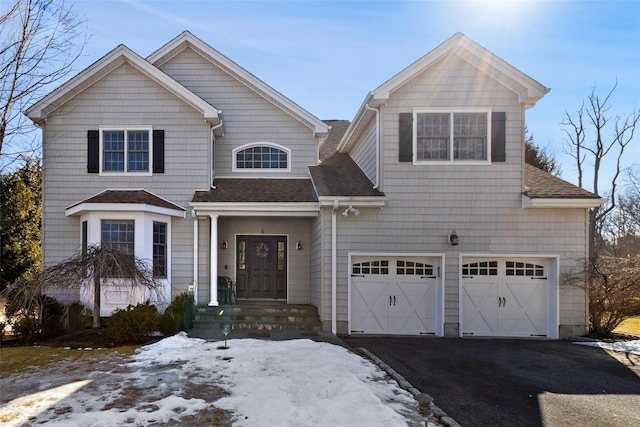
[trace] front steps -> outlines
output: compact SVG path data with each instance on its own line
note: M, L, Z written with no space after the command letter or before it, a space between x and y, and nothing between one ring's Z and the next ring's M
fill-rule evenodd
M216 307L200 306L196 307L195 316L193 323L193 327L189 332L189 336L208 339L219 339L224 338L224 326L228 325L228 338L232 338L236 335L250 336L249 334L277 332L299 332L316 333L322 331L322 327L316 307L311 305L292 305L274 302L243 302L232 305L221 305Z

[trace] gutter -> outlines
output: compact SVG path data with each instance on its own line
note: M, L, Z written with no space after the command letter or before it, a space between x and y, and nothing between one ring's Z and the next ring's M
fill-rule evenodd
M380 113L379 109L370 107L370 104L364 104L365 108L370 111L374 111L376 115L376 145L375 149L376 161L376 172L375 181L373 189L378 189L379 185L380 177Z
M224 123L221 118L220 121L217 125L210 127L211 156L210 180L210 187L215 190L215 140L215 130L216 130L222 127ZM219 115L223 111L218 111ZM221 134L224 136L224 133Z

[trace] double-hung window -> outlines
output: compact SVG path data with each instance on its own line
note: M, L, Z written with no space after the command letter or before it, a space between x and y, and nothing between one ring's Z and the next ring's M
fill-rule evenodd
M135 243L135 220L108 220L104 219L101 221L102 229L102 243L107 245L122 252L134 255Z
M464 110L450 111L416 110L414 114L414 150L416 162L449 162L454 161L484 163L489 161L490 157L491 111L487 110Z
M102 244L130 255L134 257L135 251L135 220L111 220L103 219L101 222L101 240ZM107 275L114 278L123 276L116 266L112 266L109 273Z
M163 222L153 221L153 277L158 278L167 278L167 224Z
M105 129L101 131L102 143L102 171L109 173L113 172L130 173L146 173L150 172L151 145L151 129Z

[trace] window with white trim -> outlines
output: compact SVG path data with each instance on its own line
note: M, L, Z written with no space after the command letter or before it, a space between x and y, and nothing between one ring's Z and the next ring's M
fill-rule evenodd
M426 110L414 110L414 145L415 161L420 162L449 162L453 161L472 162L488 162L490 158L490 110L480 110L474 111L470 110L448 111Z
M167 224L163 222L153 221L153 258L152 262L153 278L167 278Z
M233 151L233 156L234 160L233 167L233 171L262 171L266 170L277 171L290 171L290 150L282 146L271 143L257 143L255 144L248 144L238 148Z
M111 248L129 254L133 257L135 253L135 220L113 220L103 219L101 222L101 243ZM117 278L122 276L117 267L113 266L106 275L112 278Z
M101 141L102 171L108 173L116 172L123 173L146 173L150 172L151 147L151 136L152 134L150 129L101 129Z
M107 245L112 248L130 254L134 254L135 240L135 220L111 220L103 219L101 223L102 225L102 243Z

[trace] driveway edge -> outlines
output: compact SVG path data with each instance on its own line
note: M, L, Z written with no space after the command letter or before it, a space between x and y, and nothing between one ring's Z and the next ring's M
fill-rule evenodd
M365 348L355 349L363 354L383 370L397 382L400 387L411 393L418 402L421 416L425 419L425 425L428 425L428 422L437 423L445 427L462 427L458 423L446 414L443 410L433 403L433 398L429 395L420 391L411 385L405 378L376 356Z

